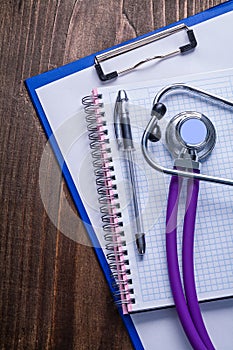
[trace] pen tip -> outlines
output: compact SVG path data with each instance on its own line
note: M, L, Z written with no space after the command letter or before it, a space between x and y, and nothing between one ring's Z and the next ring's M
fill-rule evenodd
M138 252L140 255L144 255L145 253L146 247L145 238L145 234L143 233L139 234L137 234L135 235L136 239L136 243Z
M138 254L140 255L144 255L145 254L145 250L141 248L138 249Z

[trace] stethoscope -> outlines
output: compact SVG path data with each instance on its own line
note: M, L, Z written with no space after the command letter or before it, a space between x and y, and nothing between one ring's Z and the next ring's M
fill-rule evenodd
M160 101L166 94L175 90L180 90L200 96L214 101L221 104L233 107L233 102L200 89L183 84L174 84L166 87L156 94L154 99L151 114L151 118L143 134L142 141L142 151L145 158L149 165L156 170L167 174L172 175L169 189L166 220L166 244L167 260L169 279L174 301L180 321L187 336L191 344L195 350L214 350L214 347L206 329L200 310L196 290L194 274L194 237L196 213L199 188L199 180L201 180L223 184L233 185L233 180L202 174L200 172L200 161L205 160L210 154L214 148L216 143L216 131L214 126L210 119L203 114L199 112L188 111L182 112L171 118L166 127L165 134L165 142L168 149L175 159L173 168L172 169L159 165L152 157L151 153L148 148L149 141L156 142L160 140L162 136L160 121L166 113L166 106ZM183 287L182 283L178 260L177 245L177 219L179 200L182 185L184 177L188 178L187 183L187 191L185 211L183 226L182 259L182 267Z

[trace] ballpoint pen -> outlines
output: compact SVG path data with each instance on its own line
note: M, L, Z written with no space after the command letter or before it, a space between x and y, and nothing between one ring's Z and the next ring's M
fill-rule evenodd
M145 234L143 231L143 227L142 220L140 214L138 198L137 194L136 181L136 174L135 167L133 159L133 154L135 150L133 142L129 113L128 102L128 98L125 90L119 90L118 93L115 105L114 114L114 121L115 135L118 145L118 149L124 151L126 157L128 174L131 185L132 191L133 205L137 231L135 234L137 249L139 254L142 255L145 253L146 246L145 239Z

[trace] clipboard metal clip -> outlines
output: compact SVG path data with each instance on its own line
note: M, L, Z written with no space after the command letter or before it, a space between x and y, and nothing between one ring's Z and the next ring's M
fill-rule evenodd
M156 59L160 59L161 60L179 54L183 54L194 49L197 45L197 43L193 30L184 24L181 24L176 26L143 38L139 40L131 42L130 43L112 50L95 56L95 63L94 65L97 72L98 76L101 81L107 81L118 77L119 75L128 73L137 68L143 64ZM107 60L128 52L135 49L164 38L183 30L186 30L189 42L173 51L160 55L158 55L144 59L132 66L120 71L115 71L105 74L101 66L101 63Z

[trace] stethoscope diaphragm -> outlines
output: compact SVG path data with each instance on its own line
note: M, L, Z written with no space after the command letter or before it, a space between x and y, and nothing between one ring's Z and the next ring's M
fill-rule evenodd
M216 142L216 133L215 128L212 122L203 114L198 112L190 111L186 111L178 114L171 119L168 124L166 128L165 137L166 144L168 149L171 153L174 158L180 157L183 150L192 150L196 152L198 160L203 160L210 154L214 147Z

